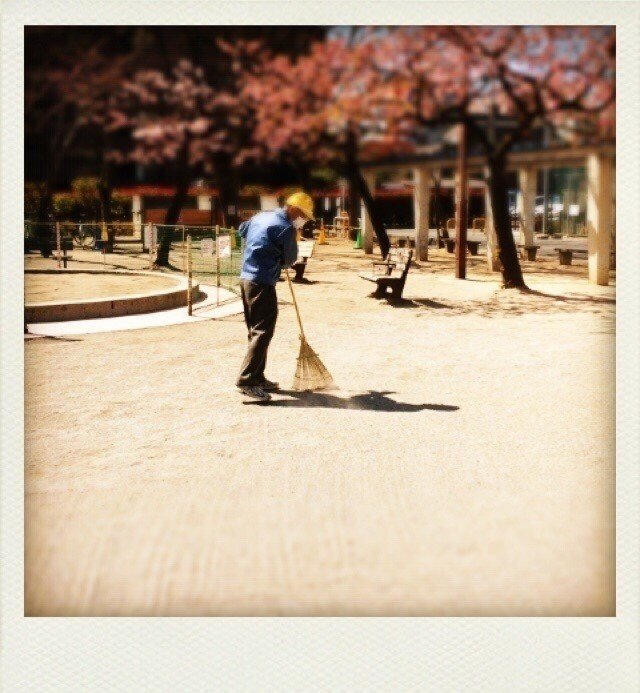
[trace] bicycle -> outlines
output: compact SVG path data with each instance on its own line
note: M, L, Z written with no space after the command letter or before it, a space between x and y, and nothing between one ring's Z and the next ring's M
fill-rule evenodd
M72 232L72 239L75 247L83 249L92 249L95 244L95 235L93 230L89 224L79 224L76 230Z

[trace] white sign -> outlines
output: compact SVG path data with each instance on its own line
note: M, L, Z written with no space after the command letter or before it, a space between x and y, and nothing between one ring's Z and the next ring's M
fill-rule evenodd
M579 204L573 204L569 206L569 210L568 212L569 216L579 216L580 212L580 208Z
M330 199L329 197L325 197L324 200L324 207L325 211L329 211L330 207Z
M222 258L231 257L231 240L230 236L221 236L217 238L217 252L219 257Z
M314 248L315 242L310 240L308 241L298 241L298 257L305 258L311 257Z
M214 253L214 238L203 238L201 242L201 256L212 256Z

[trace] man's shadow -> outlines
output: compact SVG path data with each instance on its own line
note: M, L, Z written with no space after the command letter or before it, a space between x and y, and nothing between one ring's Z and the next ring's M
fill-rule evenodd
M455 411L460 408L454 405L436 404L414 404L395 401L386 395L395 393L391 391L369 391L365 393L354 395L348 398L342 398L327 392L302 392L291 390L279 390L277 394L287 395L289 399L273 399L265 404L272 407L334 408L338 409L395 412L416 412L425 410L442 411ZM247 404L263 404L260 402L247 402Z

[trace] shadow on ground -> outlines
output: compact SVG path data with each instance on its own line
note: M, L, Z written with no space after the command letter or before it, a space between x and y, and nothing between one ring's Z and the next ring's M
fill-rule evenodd
M79 338L48 335L35 334L26 332L28 333L24 333L24 338L27 343L33 341L42 339L47 340L61 341L68 342L72 342L83 341L83 339Z
M275 399L268 402L266 406L287 407L326 408L394 412L417 412L426 410L450 412L458 410L459 406L440 404L414 404L395 401L386 395L396 394L392 391L371 391L346 398L342 398L326 392L301 392L290 390L279 390L277 394L286 395L289 399ZM249 404L264 404L260 402L245 402Z
M452 301L418 298L394 300L390 297L382 300L392 307L404 309L414 309L419 314L427 314L433 310L443 315L454 316L473 314L485 317L497 317L541 313L570 313L584 312L598 314L610 314L615 308L616 298L578 294L550 294L535 290L498 290L485 300Z

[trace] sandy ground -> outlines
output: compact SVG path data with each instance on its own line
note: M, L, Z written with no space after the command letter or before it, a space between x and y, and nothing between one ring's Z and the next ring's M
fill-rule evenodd
M73 249L72 258L68 262L68 268L73 269L128 269L149 270L149 256L140 252L140 245L136 244L129 246L122 246L116 249L116 252L104 255L100 252L75 248ZM58 267L56 257L44 258L38 253L33 252L24 256L26 269L53 269Z
M174 283L167 277L160 274L156 276L124 275L100 275L89 273L68 274L48 273L46 274L25 274L25 301L28 303L77 300L146 293L171 288Z
M394 306L367 296L372 287L356 275L368 262L348 247L326 246L308 266L310 283L297 287L307 335L341 388L334 393L281 394L268 406L245 404L232 386L247 342L241 317L165 328L26 341L26 614L39 615L609 615L614 613L614 289L588 285L584 267L554 269L558 263L538 263L528 278L533 294L503 291L475 259L466 283L452 278L452 258L439 250L423 268L410 272L404 303ZM278 288L282 304L267 375L286 385L292 378L298 344L295 317L285 285Z

